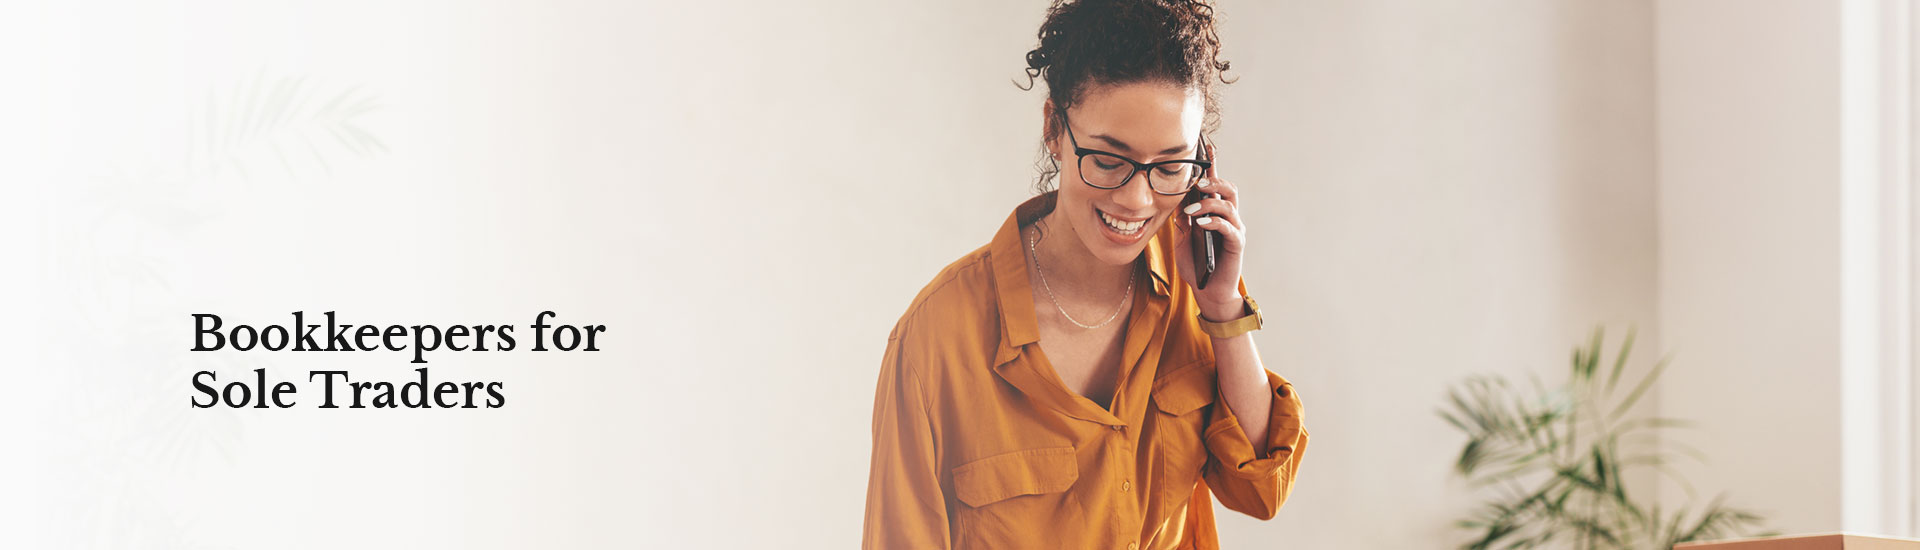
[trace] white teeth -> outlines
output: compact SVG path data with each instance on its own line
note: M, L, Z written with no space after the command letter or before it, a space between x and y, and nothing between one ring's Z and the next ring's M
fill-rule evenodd
M1147 220L1124 222L1113 218L1104 212L1100 212L1101 217L1108 226L1123 234L1132 234L1138 231L1144 224Z

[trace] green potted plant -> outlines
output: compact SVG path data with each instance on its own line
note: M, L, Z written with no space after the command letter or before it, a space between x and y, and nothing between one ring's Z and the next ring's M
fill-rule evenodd
M1530 392L1517 388L1501 376L1476 376L1453 386L1439 415L1468 436L1454 465L1454 473L1493 496L1455 524L1474 533L1474 540L1460 546L1466 549L1565 548L1621 550L1670 549L1677 543L1742 535L1764 521L1757 513L1724 505L1724 495L1697 509L1664 510L1629 491L1625 473L1651 468L1684 486L1691 500L1695 489L1670 466L1673 456L1653 437L1657 431L1686 425L1677 419L1635 415L1635 407L1670 363L1664 358L1622 395L1617 393L1635 337L1631 329L1608 369L1601 371L1602 330L1595 328L1590 345L1574 348L1568 380L1548 388L1532 375ZM1669 439L1666 444L1704 462L1698 451Z

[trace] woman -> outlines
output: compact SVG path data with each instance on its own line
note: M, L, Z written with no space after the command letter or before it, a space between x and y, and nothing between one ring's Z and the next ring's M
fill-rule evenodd
M919 293L892 331L878 381L864 536L865 548L1109 548L1130 550L1216 547L1210 494L1231 510L1268 520L1286 500L1307 442L1301 404L1288 381L1264 368L1248 331L1259 327L1259 311L1240 280L1247 237L1238 209L1239 188L1221 177L1204 131L1218 123L1213 81L1223 81L1212 8L1202 2L1155 0L1086 0L1054 4L1040 30L1040 45L1028 54L1029 73L1047 84L1042 131L1046 160L1038 195L1015 208L991 242L948 266ZM1216 270L1204 287L1197 281L1190 240L1193 230L1217 234Z

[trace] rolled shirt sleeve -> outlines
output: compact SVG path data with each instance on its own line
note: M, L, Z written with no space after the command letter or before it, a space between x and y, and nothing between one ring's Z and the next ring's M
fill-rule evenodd
M1224 394L1218 394L1204 436L1210 456L1203 474L1208 485L1222 504L1228 508L1261 519L1272 519L1289 495L1308 440L1308 434L1303 423L1304 408L1292 385L1277 374L1267 371L1272 400L1267 432L1268 443L1264 449L1256 450L1242 428L1238 419L1227 405Z

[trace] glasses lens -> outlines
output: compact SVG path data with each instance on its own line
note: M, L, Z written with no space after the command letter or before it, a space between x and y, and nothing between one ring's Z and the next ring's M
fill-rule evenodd
M1106 188L1114 188L1123 185L1132 174L1133 170L1132 164L1126 160L1116 156L1097 153L1091 153L1081 157L1079 165L1080 174L1087 183L1097 187Z
M1177 194L1185 191L1195 183L1205 172L1199 164L1190 162L1174 162L1156 166L1150 171L1149 180L1154 190L1162 194Z

